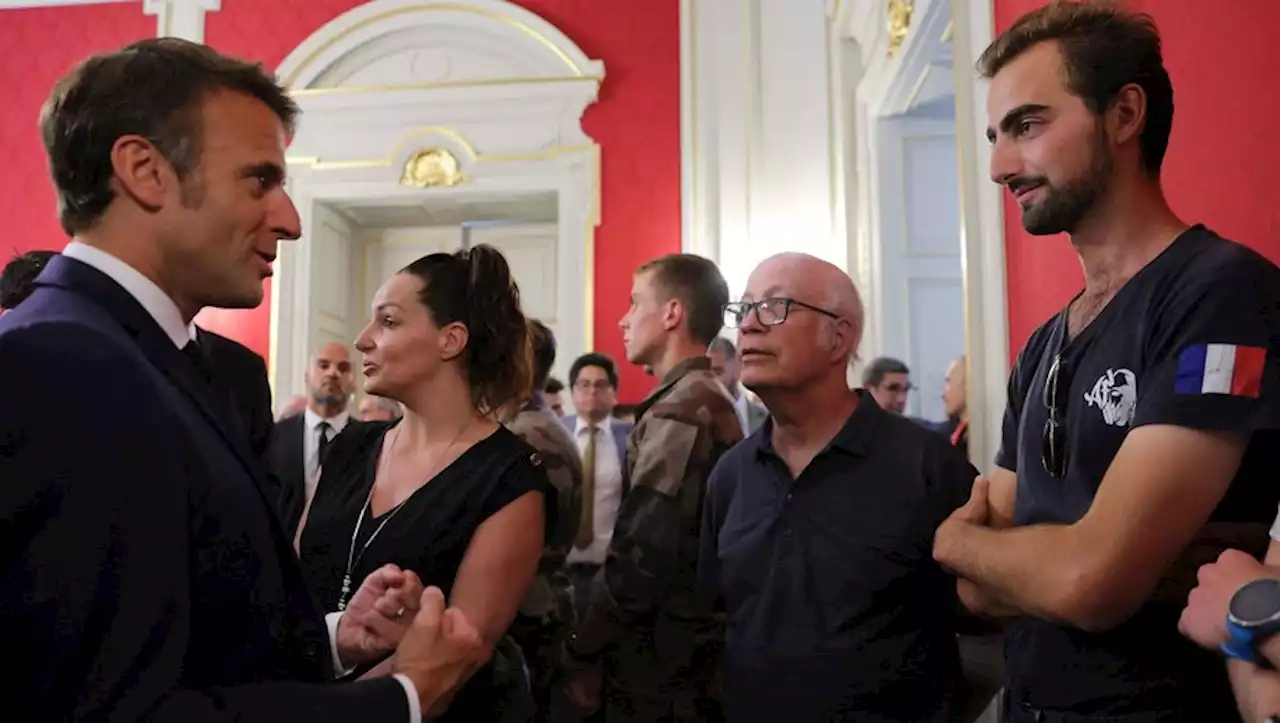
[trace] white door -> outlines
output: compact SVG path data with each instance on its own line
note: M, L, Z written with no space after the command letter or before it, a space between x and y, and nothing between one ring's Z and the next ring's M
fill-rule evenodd
M909 399L907 414L939 422L946 417L940 397L949 361L965 352L959 198L959 180L954 121L902 117L882 120L876 126L877 189L879 236L876 246L880 280L871 314L880 331L881 354L899 358L909 366L916 389Z
M468 229L468 245L489 244L504 253L520 291L523 310L527 317L541 321L561 340L565 337L557 311L559 300L557 262L558 226L553 223L504 223L474 226ZM566 381L568 369L574 359L586 351L578 348L568 348L561 342L552 375Z
M355 286L347 272L356 256L352 228L345 218L324 204L316 204L310 234L302 243L309 244L314 277L308 287L311 330L307 337L312 343L312 348L307 351L307 358L318 347L331 341L337 341L350 346L354 337L352 333L352 302Z

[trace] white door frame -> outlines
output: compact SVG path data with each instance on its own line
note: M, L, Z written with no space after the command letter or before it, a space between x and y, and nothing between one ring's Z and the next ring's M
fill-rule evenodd
M985 140L987 87L973 71L978 55L992 42L994 31L992 0L937 0L849 2L838 3L836 22L845 37L855 40L861 52L861 76L858 80L858 97L845 138L853 137L856 172L847 181L855 186L850 225L857 280L871 299L880 281L876 276L875 247L879 234L879 206L875 197L875 127L881 117L901 112L910 105L933 55L928 49L944 38L951 40L956 96L956 133L959 157L966 352L969 370L970 456L981 470L990 465L999 444L1005 403L1009 353L1002 204L999 189L988 178L990 150ZM889 6L913 5L898 50L891 55ZM872 327L866 346L867 357L877 351L878 330Z
M306 239L316 204L453 198L553 191L558 198L557 309L563 349L584 350L591 348L593 244L600 217L599 147L581 130L581 115L597 96L604 64L589 58L559 30L531 12L504 0L373 0L332 20L297 47L277 70L304 111L290 150L288 187L302 219L303 241L282 244L273 279L269 372L276 399L301 391L306 361L317 339L312 300L324 290L311 288L323 259L314 258ZM410 162L427 150L444 155L446 173L413 181Z

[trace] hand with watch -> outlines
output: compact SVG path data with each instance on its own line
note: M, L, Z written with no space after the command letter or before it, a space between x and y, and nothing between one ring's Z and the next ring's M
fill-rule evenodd
M1229 602L1226 619L1227 640L1219 646L1227 656L1248 662L1261 667L1274 667L1260 651L1261 645L1280 632L1280 579L1262 578L1249 582L1238 588Z
M1200 567L1197 574L1197 585L1190 593L1178 624L1181 633L1208 650L1225 652L1236 657L1248 656L1258 657L1258 646L1275 632L1265 619L1266 614L1257 614L1259 605L1265 607L1267 599L1272 596L1274 588L1266 585L1251 588L1237 600L1236 595L1246 586L1257 581L1280 576L1280 571L1274 572L1254 557L1240 550L1226 550L1213 562ZM1238 613L1233 624L1228 622L1232 610ZM1234 626L1235 633L1228 626Z

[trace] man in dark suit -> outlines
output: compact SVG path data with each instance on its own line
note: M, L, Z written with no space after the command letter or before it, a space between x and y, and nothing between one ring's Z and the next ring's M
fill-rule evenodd
M207 357L190 337L189 323L202 306L247 307L259 304L279 239L299 236L299 217L284 190L284 144L298 109L262 70L177 38L144 40L116 53L89 59L58 84L41 117L41 131L58 195L61 225L76 238L43 272L31 297L0 319L0 591L0 648L14 662L6 680L5 713L15 719L134 721L412 721L441 704L484 656L477 632L454 610L444 611L440 591L422 588L414 574L387 566L366 579L345 612L325 620L316 609L259 479L257 464L242 436L231 430L230 401L215 385ZM371 663L394 650L396 676L342 685L324 684L349 667ZM109 418L84 413L86 398L110 412Z
M311 357L305 377L308 403L301 413L284 418L275 424L270 453L271 469L280 486L279 503L286 530L291 538L295 535L304 510L313 494L329 443L355 421L350 415L349 405L355 384L349 348L338 342L329 342L320 346Z
M247 437L251 453L258 463L268 490L269 498L275 500L280 496L280 483L272 470L269 457L273 430L272 402L266 364L261 356L236 341L199 327L194 327L197 340L209 361L214 377L227 389L237 420Z
M271 499L278 499L280 484L271 469L269 455L273 425L271 409L271 395L266 365L262 357L238 342L192 324L188 327L208 359L214 377L225 389L231 400L231 407L236 416L227 423L245 434L251 451L259 463ZM35 291L38 274L57 253L52 251L32 251L15 258L0 271L0 308L6 311L14 309Z

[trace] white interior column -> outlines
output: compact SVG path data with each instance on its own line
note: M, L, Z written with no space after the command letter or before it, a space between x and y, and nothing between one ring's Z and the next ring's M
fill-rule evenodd
M206 12L215 12L220 10L222 0L143 0L143 12L157 17L157 37L176 37L200 43L204 43L204 21Z
M848 245L842 233L844 210L840 142L835 132L832 72L837 68L827 4L820 0L696 0L687 3L681 16L687 30L682 56L687 110L684 114L685 200L686 218L684 248L718 261L734 296L741 293L751 269L763 258L783 250L807 252L848 269Z

